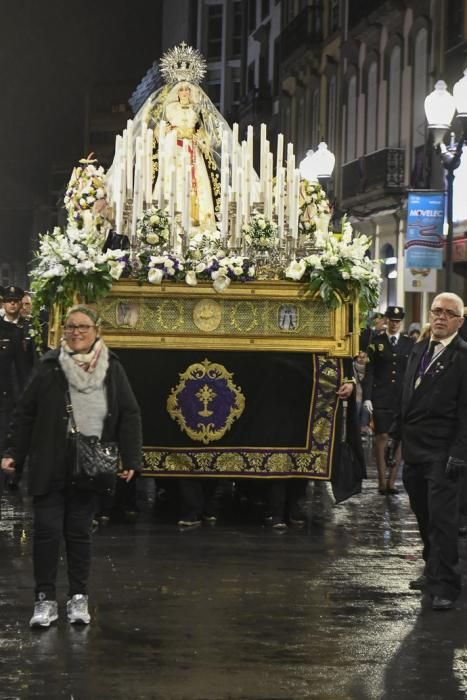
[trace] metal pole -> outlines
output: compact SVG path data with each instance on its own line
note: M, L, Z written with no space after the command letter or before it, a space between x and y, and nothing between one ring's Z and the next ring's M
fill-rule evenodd
M450 167L446 167L447 172L446 176L447 184L447 199L446 203L447 209L447 221L448 227L445 252L445 292L452 292L453 262L453 197L454 169Z

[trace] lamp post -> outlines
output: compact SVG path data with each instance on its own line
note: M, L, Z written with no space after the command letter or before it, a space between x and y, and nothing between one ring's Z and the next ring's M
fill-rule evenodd
M319 182L327 194L327 185L334 169L335 161L335 156L328 148L327 144L323 141L318 146L316 151L311 150L307 151L307 155L300 163L299 167L301 176L311 182L315 181Z
M467 140L467 68L463 76L454 86L452 95L450 94L444 81L440 80L435 84L435 88L425 99L424 107L429 129L433 135L433 145L440 156L442 165L446 172L446 216L448 228L446 242L445 265L445 291L451 291L453 271L452 255L453 251L453 187L455 172L460 163L463 147ZM446 130L450 129L452 120L456 109L462 128L462 134L456 144L452 132L449 145L445 144L443 138Z

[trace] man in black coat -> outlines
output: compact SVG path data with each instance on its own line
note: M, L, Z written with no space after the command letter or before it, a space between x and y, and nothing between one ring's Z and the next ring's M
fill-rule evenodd
M9 423L16 400L24 385L26 374L26 367L25 354L22 342L22 332L13 324L7 322L0 317L0 450L3 450L4 444ZM3 478L0 474L0 495L3 487Z
M387 327L384 332L373 335L367 349L368 361L362 383L362 399L364 408L373 415L375 438L375 455L378 474L378 486L380 494L397 494L395 483L398 471L398 459L392 466L386 480L386 467L384 452L388 438L389 429L399 408L403 379L408 357L414 343L406 334L401 332L401 324L405 315L402 307L389 306L386 311Z
M430 339L415 344L408 361L403 390L401 409L390 431L391 438L386 455L389 463L393 460L397 441L401 441L404 462L403 481L409 496L411 507L417 519L423 544L424 574L410 583L410 588L426 588L433 598L432 607L436 610L450 610L462 589L458 553L459 497L459 476L465 477L467 450L467 343L460 337L458 332L463 323L463 301L456 294L444 293L434 298L430 312Z

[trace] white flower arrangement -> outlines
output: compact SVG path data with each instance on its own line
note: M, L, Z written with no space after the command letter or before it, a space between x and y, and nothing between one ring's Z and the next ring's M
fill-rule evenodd
M244 224L241 229L246 245L254 251L261 250L268 250L276 246L278 241L278 227L276 223L268 219L262 214L258 212L254 212L249 224Z
M31 272L31 288L34 293L34 302L36 307L51 307L55 302L64 306L72 304L77 295L87 302L93 302L108 292L114 280L119 279L126 265L125 250L109 250L103 253L100 234L97 228L81 228L77 225L71 225L63 232L59 227L55 227L52 233L47 233L39 236L39 249L35 255L35 265Z
M69 224L82 228L92 223L98 227L104 222L105 218L103 214L106 204L106 195L105 172L103 167L96 165L97 161L89 158L80 160L80 165L74 168L65 193L64 202Z
M167 246L170 236L170 228L171 224L169 215L166 211L155 207L151 207L143 212L142 216L137 218L136 228L136 232L143 246L149 249L157 249L162 250Z
M375 308L378 301L381 278L379 261L371 259L366 255L372 241L364 234L354 234L351 224L344 218L342 222L342 234L318 232L314 233L317 252L290 263L286 270L286 277L296 281L308 281L312 292L320 295L328 306L335 308L353 297L358 296L363 310Z

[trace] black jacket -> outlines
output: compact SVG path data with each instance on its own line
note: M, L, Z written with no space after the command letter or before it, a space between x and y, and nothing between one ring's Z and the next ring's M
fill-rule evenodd
M0 318L0 396L13 400L22 391L26 376L26 359L24 349L22 343L22 330L15 325L7 322Z
M416 389L415 384L421 359L428 346L428 341L416 343L409 358L403 388L401 410L390 431L391 436L402 440L402 455L405 461L413 464L443 460L451 456L465 460L467 453L467 343L457 335L424 376Z
M365 375L362 381L362 401L371 400L375 410L380 409L399 411L403 380L409 354L413 346L413 342L406 334L401 334L396 345L392 346L385 331L381 333L373 335L367 349L369 361L366 367Z
M66 479L68 416L66 409L66 394L67 382L58 360L59 350L52 350L45 355L35 369L27 386L14 411L6 441L4 456L12 457L19 466L29 454L29 491L32 496L40 495L62 487ZM104 422L102 440L118 442L123 469L140 469L142 453L142 435L140 410L124 370L116 356L109 350L109 366L105 379L108 412Z

